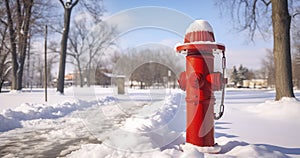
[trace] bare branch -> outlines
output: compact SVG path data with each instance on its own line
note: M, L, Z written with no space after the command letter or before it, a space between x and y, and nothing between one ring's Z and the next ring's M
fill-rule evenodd
M65 8L65 4L64 4L63 0L59 0L63 7Z
M6 22L2 19L0 19L0 22L5 25L7 26L7 22Z
M47 26L55 32L60 33L58 34L63 34L63 32L58 30L58 29L52 26L53 25L49 25Z
M69 56L73 56L72 57L76 58L76 55L72 53L65 53Z
M17 10L17 29L20 30L21 29L22 21L23 20L21 14L21 5L19 0L15 1L17 2L17 8L16 6ZM18 32L20 32L19 30Z
M267 6L269 6L271 3L271 1L266 2L266 0L262 0L263 3Z
M300 12L297 12L291 16L294 18L298 15L300 15Z
M226 0L228 1L218 3L217 5L221 5L228 9L230 12L231 16L233 20L233 24L234 26L239 32L246 31L248 32L249 40L253 41L254 43L254 38L258 32L265 40L269 37L268 31L269 31L271 25L270 21L266 18L263 17L267 17L270 15L269 8L269 7L265 5L270 0L263 0L266 2L265 3L261 0Z
M80 0L77 0L72 4L71 9L75 6L76 6L79 1Z
M92 16L96 23L98 23L102 21L101 16L102 18L104 11L105 13L105 8L104 8L102 3L101 5L102 0L101 1L97 0L83 0L82 3L83 6L85 11L86 11Z

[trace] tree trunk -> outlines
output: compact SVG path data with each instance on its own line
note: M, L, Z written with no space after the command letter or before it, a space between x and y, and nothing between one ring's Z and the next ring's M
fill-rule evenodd
M4 83L4 80L1 79L0 82L0 94L2 91L2 87Z
M84 80L82 72L81 71L79 72L80 78L80 87L82 88L84 84Z
M28 1L24 1L24 6L25 12L23 16L24 18L22 25L20 26L21 28L19 35L19 38L21 42L19 42L19 51L20 55L19 60L19 69L17 73L17 90L21 90L22 89L23 79L23 74L24 66L26 58L26 55L28 43L28 38L30 25L32 8L33 2L33 0L26 0Z
M84 84L84 80L81 65L80 67L80 63L81 63L79 58L80 57L76 58L78 66L77 64L77 67L79 72L80 82L80 87L83 87Z
M89 61L87 71L87 86L90 87L91 83L91 66Z
M69 29L70 25L71 11L72 8L65 8L64 15L64 28L61 43L60 58L59 67L59 71L57 85L57 91L61 93L62 95L64 92L64 80L65 74L66 56L67 45Z
M140 89L143 89L143 82L141 80L140 85Z
M17 77L16 79L18 68L17 53L17 49L15 39L15 32L12 17L9 4L9 0L6 0L5 3L6 5L7 21L8 26L9 30L9 37L11 50L12 58L12 84L11 89L16 90L17 88Z
M275 80L276 88L276 100L280 100L283 97L295 97L293 92L292 73L291 61L290 44L290 30L291 16L289 15L288 8L288 4L287 0L272 0L272 22L273 26L274 46L275 71L276 76Z
M5 1L7 17L7 22L9 30L10 43L12 58L12 65L13 69L12 78L12 89L15 90L21 90L22 88L23 70L26 57L26 53L28 36L29 28L31 20L31 16L32 10L33 0L31 0L23 1L23 9L20 2L21 1L17 1L16 11L18 16L17 19L16 26L14 26L14 23L12 14L12 10L9 5L9 0ZM18 43L18 48L17 46Z

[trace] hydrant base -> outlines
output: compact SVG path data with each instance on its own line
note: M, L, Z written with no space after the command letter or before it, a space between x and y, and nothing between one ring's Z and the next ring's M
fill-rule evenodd
M193 148L199 151L199 152L211 154L216 154L220 153L221 149L221 148L222 147L217 144L213 145L215 146L202 147L194 145L189 143L184 143L186 144L181 144L180 147L183 152L189 150L191 150Z

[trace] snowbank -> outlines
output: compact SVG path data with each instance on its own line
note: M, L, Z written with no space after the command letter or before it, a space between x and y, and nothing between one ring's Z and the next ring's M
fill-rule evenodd
M182 115L179 113L180 109L180 105L182 97L182 93L176 93L178 94L167 96L164 102L160 102L143 107L138 113L129 118L127 118L124 124L120 129L113 132L103 143L105 145L115 149L123 150L133 152L147 152L155 150L159 150L162 148L167 148L174 145L173 142L180 142L176 144L184 143L184 139L182 133L185 129L179 130L172 129L172 125L173 126L178 124L175 118ZM179 148L178 144L176 148ZM176 127L179 128L180 126Z
M165 102L163 105L157 104L148 105L144 106L142 110L140 111L139 112L138 116L134 116L127 119L123 127L124 130L132 132L149 132L163 127L163 126L168 124L174 117L178 111L179 109L180 103L182 98L180 93L178 93L173 96L171 95L166 97Z
M18 128L22 127L21 123L18 120L7 118L0 114L0 132L2 132L10 130L17 128Z
M81 149L71 153L68 157L134 157L138 158L143 157L158 157L167 158L174 157L174 155L180 155L179 144L183 143L185 139L182 133L184 130L178 132L173 129L172 124L178 124L175 117L181 117L183 112L179 112L181 108L180 104L183 97L182 93L178 93L173 95L167 96L164 102L160 102L143 107L137 114L127 119L121 128L113 132L104 140L102 144L89 144L81 146ZM180 120L184 122L184 118ZM181 127L180 124L177 128Z
M267 102L255 106L251 106L247 108L248 111L256 114L262 117L273 120L290 120L294 119L295 120L300 119L300 102L295 98L289 98L285 97L278 101L270 101L272 100L266 101Z
M21 121L31 120L38 119L50 119L62 117L76 110L81 110L98 104L99 105L103 105L108 103L113 102L116 100L114 97L105 97L103 98L102 98L97 101L92 101L90 102L79 100L74 99L66 101L60 104L55 104L51 105L32 103L24 103L20 105L20 106L13 109L7 109L3 111L0 115L0 132L2 132L22 127L20 120Z
M227 155L239 157L248 157L265 158L288 158L288 156L284 155L281 153L277 151L272 151L268 149L267 148L267 147L260 145L248 145L246 146L237 146L227 153Z
M262 145L252 145L235 139L235 138L223 136L216 139L216 142L223 148L219 154L210 154L199 152L196 146L190 145L189 148L182 148L181 144L185 143L185 129L181 127L185 124L185 105L181 106L182 100L184 101L184 96L178 93L178 94L168 96L163 104L162 102L158 109L159 104L150 105L153 107L146 106L135 115L127 119L121 128L113 132L100 144L88 144L82 145L80 149L71 153L66 157L78 158L85 157L94 158L92 157L103 158L110 157L117 158L122 157L139 158L143 157L150 158L154 157L167 158L193 158L216 157L226 158L239 157L248 157L257 158L261 157L278 158L283 158L288 157L277 151L273 151Z
M220 157L230 158L233 157L241 157L262 158L287 158L289 157L277 151L273 151L267 148L266 146L262 145L254 145L243 142L234 138L230 138L223 136L224 137L217 138L216 141L222 148L220 154L216 154L213 156Z

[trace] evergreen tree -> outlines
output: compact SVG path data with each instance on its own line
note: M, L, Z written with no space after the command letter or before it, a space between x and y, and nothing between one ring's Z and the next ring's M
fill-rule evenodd
M231 77L231 80L234 84L234 86L237 86L238 80L238 72L236 68L236 65L235 67L234 65L233 70L230 77Z
M243 85L243 81L247 79L248 79L247 76L247 75L249 71L245 66L244 68L241 64L238 70L238 76L237 74L238 78L238 83L241 85Z
M231 77L231 81L233 82L235 87L237 87L239 85L243 85L243 81L245 80L249 80L255 78L255 76L253 72L254 71L251 71L247 68L242 66L241 64L237 70L235 65L233 68L233 70L230 77Z

